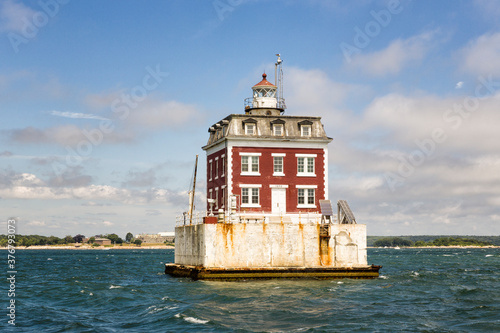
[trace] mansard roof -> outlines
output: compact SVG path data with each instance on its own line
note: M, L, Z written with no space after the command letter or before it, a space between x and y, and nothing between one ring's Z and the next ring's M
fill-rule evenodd
M333 140L326 135L321 121L321 117L299 116L282 116L252 115L251 118L243 114L231 114L222 120L211 126L209 129L210 136L206 145L202 149L207 149L213 145L223 141L232 139L237 140L261 140L284 141L314 141L329 142ZM251 123L255 124L256 130L255 134L245 134L245 123ZM303 125L311 125L310 136L301 136L301 127ZM283 130L280 135L274 135L273 128L276 124L283 124Z

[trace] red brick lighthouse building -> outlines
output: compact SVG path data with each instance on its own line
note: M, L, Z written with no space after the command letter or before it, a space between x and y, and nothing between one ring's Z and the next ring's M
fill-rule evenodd
M216 212L222 209L226 216L232 212L240 215L279 216L289 221L295 221L300 215L316 213L320 214L319 200L328 199L328 143L332 141L325 133L320 117L298 116L285 115L285 104L279 87L280 83L274 84L267 80L267 75L263 73L261 81L252 87L253 96L247 100L243 114L231 114L213 125L209 129L210 136L208 142L203 148L207 153L207 197L212 204L207 204L207 209ZM278 57L277 68L281 69L281 61Z
M203 148L207 154L207 211L216 213L217 217L207 216L202 219L179 219L175 231L175 263L166 264L165 272L174 276L183 276L195 279L208 279L229 280L261 278L335 278L344 277L367 278L377 277L380 266L367 266L366 226L356 222L345 200L339 200L337 214L333 213L328 196L328 143L332 141L325 133L320 117L285 115L285 106L281 86L281 60L278 55L275 84L268 81L266 74L262 74L262 80L252 87L253 96L245 101L244 113L229 115L208 128L210 135L207 143Z

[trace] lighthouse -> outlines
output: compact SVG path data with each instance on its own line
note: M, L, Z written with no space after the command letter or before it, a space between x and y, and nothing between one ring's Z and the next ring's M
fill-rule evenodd
M166 272L172 275L211 279L259 278L272 277L377 277L379 266L368 266L366 252L366 225L357 223L346 202L342 200L338 202L338 214L334 214L329 198L328 155L328 144L333 140L326 134L320 117L285 114L286 106L283 96L282 59L279 55L275 67L275 84L269 81L265 72L261 80L251 87L252 96L245 100L243 112L231 114L209 127L207 143L202 147L206 154L207 167L206 174L207 213L200 219L180 220L176 227L175 263L166 265Z

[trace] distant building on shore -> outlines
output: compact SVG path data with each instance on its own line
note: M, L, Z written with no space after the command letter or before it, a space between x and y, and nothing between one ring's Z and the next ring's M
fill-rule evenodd
M135 235L135 239L139 239L144 243L164 243L165 241L170 242L174 242L175 236L175 232L160 232L157 234L141 234Z
M107 245L112 245L112 243L110 239L104 238L96 238L95 237L94 244L104 245L102 246Z

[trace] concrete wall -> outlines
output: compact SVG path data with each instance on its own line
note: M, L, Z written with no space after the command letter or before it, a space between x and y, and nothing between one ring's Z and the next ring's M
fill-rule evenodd
M330 243L330 248L334 251L335 259L335 266L344 267L367 265L366 234L366 225L362 224L332 224Z
M175 263L197 266L198 265L203 265L205 254L205 227L211 225L205 224L197 224L199 225L181 226L175 228Z
M176 264L193 265L202 265L206 267L224 267L228 268L243 267L247 268L270 267L345 267L366 266L366 226L358 224L352 225L331 225L331 238L319 238L319 224L265 223L249 223L227 224L218 223L176 227L176 241L175 260Z

